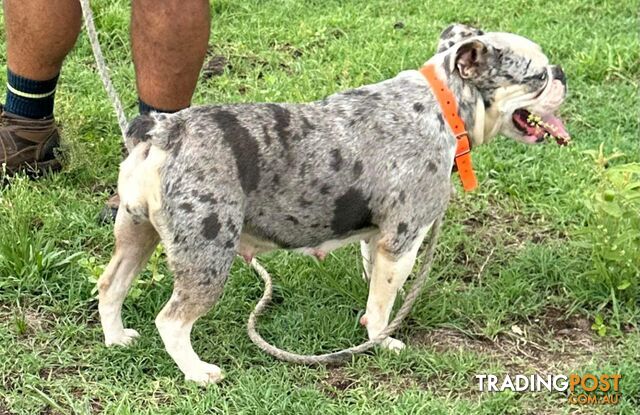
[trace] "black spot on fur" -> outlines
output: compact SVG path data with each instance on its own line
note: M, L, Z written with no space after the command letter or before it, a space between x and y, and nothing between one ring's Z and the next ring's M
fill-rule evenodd
M228 240L225 244L225 248L230 249L235 247L235 241L233 240Z
M376 101L381 99L381 97L380 93L376 92L370 95L369 98Z
M444 66L445 72L447 75L451 73L451 61L453 54L447 54L444 59Z
M232 149L236 162L242 188L245 193L251 192L257 188L259 180L259 150L257 142L247 129L240 124L237 118L233 113L223 110L219 110L213 114L213 118L223 133L223 137L225 141Z
M302 134L305 136L309 134L310 132L316 128L315 125L311 124L307 118L303 116L302 119Z
M438 113L437 116L438 122L439 120L440 127L441 129L444 128L444 121L443 117L441 113Z
M280 183L280 176L278 174L274 174L273 179L273 181L272 179L274 185L278 186Z
M147 114L143 115L139 115L130 122L128 126L125 134L127 138L133 140L134 144L146 141L150 138L147 134L151 129L155 126L156 122L153 117Z
M413 104L413 110L419 113L423 112L425 108L423 104L419 102L417 102Z
M182 120L176 120L169 125L169 126L166 134L168 138L169 142L167 143L171 149L171 152L175 155L179 153L183 142L185 129Z
M186 212L190 213L194 211L193 206L191 203L186 202L184 203L180 203L182 204L178 205L178 208Z
M408 225L404 222L402 222L398 224L397 231L398 234L404 234L407 232L408 228Z
M325 195L329 194L331 187L327 184L325 184L321 186L320 191L321 194Z
M438 169L437 170L437 165L431 161L429 161L426 166L427 170L431 173L436 173Z
M405 191L400 191L399 195L399 199L400 203L404 204L406 200L406 196Z
M363 118L368 114L369 108L358 108L353 112L355 118L359 119Z
M341 154L339 150L340 149L332 149L330 153L332 157L332 159L330 163L332 169L337 172L341 170L343 161Z
M221 225L218 220L218 216L216 213L212 213L201 221L203 226L202 230L202 234L207 240L212 240L216 238L220 230Z
M200 202L213 204L217 203L217 200L210 194L202 194L198 196L198 199Z
M452 32L455 26L456 25L451 25L446 28L445 28L441 34L440 38L443 40L445 40L452 36Z
M285 108L279 105L273 104L268 104L273 113L273 116L276 122L275 127L276 132L280 143L284 149L289 149L290 134L289 129L290 124L291 116L290 112Z
M266 125L264 125L262 126L262 130L265 140L265 144L268 146L270 146L272 142L272 138L270 134Z
M227 226L232 233L237 233L237 228L233 221L230 219L228 219L227 224Z
M300 205L300 207L305 208L307 208L314 204L310 201L305 199L301 196L302 197L299 197L298 201Z
M338 235L346 234L351 231L361 229L371 225L372 212L368 205L368 201L360 190L351 187L349 190L336 200L333 218L331 224L331 229Z
M363 165L362 161L358 160L359 161L356 161L353 167L353 171L354 179L355 179L359 178L362 174L363 170Z
M290 221L295 225L299 225L299 223L298 219L291 215L286 215L285 218L286 220Z
M359 88L360 89L354 89L344 92L344 95L359 96L364 96L369 94L368 90Z

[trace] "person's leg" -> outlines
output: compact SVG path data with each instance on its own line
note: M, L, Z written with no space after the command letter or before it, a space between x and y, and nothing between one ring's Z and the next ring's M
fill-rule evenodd
M209 1L205 0L168 0L160 2L152 0L134 0L133 5L131 29L133 55L138 93L141 102L140 109L143 113L152 110L171 112L189 107L207 49L210 27Z
M139 110L142 115L151 111L164 112L175 112L189 106L207 50L210 26L209 0L167 0L160 2L152 0L132 0L131 39L139 100ZM115 219L120 202L117 194L110 198L99 216L99 221L107 223Z
M5 105L2 109L0 132L0 163L6 163L7 171L11 173L23 169L37 171L50 168L57 169L59 165L54 156L54 149L59 143L59 135L52 116L56 84L63 60L75 43L81 27L81 9L77 0L5 0L3 4L5 17L5 29L7 41L7 93Z

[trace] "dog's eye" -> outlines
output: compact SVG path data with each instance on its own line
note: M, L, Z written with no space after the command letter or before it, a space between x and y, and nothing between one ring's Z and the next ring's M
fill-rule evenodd
M544 71L536 77L541 81L545 81L547 79L547 75L548 76L546 71Z

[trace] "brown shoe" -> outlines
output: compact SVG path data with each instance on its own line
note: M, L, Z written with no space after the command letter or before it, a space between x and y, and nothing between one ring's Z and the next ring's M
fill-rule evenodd
M54 153L59 146L60 138L59 132L53 117L42 119L31 119L23 117L5 111L0 104L0 163L6 163L6 171L8 175L13 175L19 171L23 171L32 176L38 176L47 172L60 170L61 166Z

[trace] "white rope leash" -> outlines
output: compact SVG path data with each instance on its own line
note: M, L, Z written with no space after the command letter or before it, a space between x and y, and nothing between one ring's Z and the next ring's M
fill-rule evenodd
M80 2L87 32L102 83L114 108L123 139L124 141L128 122L125 115L122 104L116 91L111 81L98 38L98 35L95 26L92 10L88 0L80 0Z
M302 355L283 350L272 345L265 341L256 329L257 317L262 314L272 297L272 282L269 273L259 264L255 258L251 261L251 265L263 280L265 285L264 294L249 317L247 325L248 334L253 343L267 353L281 360L289 362L308 365L325 364L333 364L345 361L354 355L367 351L383 341L395 331L409 313L428 277L433 261L436 244L441 227L442 217L438 217L433 223L426 247L421 255L422 261L418 274L395 317L381 333L375 338L358 345L340 351L318 355Z
M251 262L251 266L263 280L265 285L264 293L249 317L247 324L247 333L254 344L267 353L281 360L293 363L310 365L321 364L334 364L345 360L356 354L369 350L392 334L399 326L410 311L427 279L432 266L435 248L441 226L442 217L438 217L433 223L428 240L428 244L422 255L422 264L415 280L401 307L395 317L383 331L375 338L358 345L340 351L318 355L303 355L290 352L280 349L266 342L257 331L256 327L257 319L265 310L272 297L272 280L270 275L254 257ZM80 2L87 32L96 62L99 74L108 96L115 110L122 136L124 141L127 127L127 121L121 102L109 76L108 69L101 50L91 8L88 0L79 0Z

